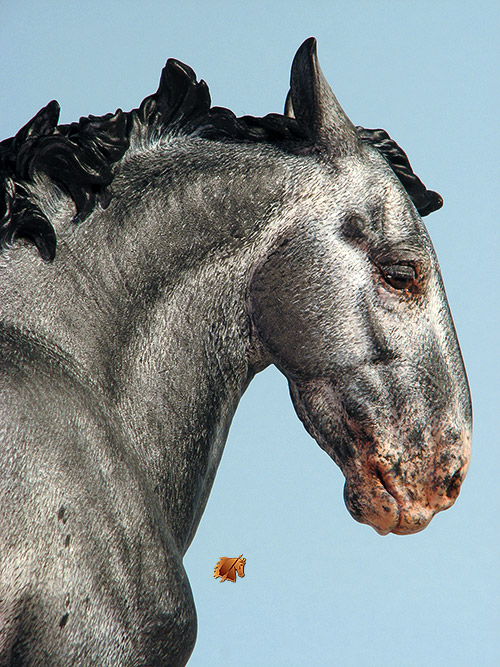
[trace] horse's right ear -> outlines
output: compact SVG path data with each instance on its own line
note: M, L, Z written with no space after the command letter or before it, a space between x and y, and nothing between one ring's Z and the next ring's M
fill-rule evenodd
M290 88L285 107L285 115L296 119L317 147L321 148L334 155L343 155L352 154L359 151L359 139L355 128L338 102L320 68L317 56L317 44L316 39L311 37L300 46L293 60L291 72Z

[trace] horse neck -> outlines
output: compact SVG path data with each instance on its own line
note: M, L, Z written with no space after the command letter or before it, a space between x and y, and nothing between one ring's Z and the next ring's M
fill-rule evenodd
M246 290L249 274L259 247L265 241L267 229L275 217L272 205L278 198L277 190L282 187L283 175L271 178L262 167L262 150L233 146L215 146L209 142L195 143L171 153L161 153L138 169L135 163L130 171L125 164L115 187L124 181L129 192L136 192L146 170L148 182L161 182L160 191L145 207L151 214L149 227L140 234L148 249L144 256L151 295L134 338L122 360L120 370L119 410L126 419L142 460L147 461L150 474L163 500L167 518L182 551L189 545L204 509L220 459L231 421L239 401L254 373L251 360L249 320L246 308ZM117 205L126 211L129 205L125 196Z
M53 265L21 258L22 271L18 266L16 289L10 295L11 312L16 314L17 322L69 359L82 377L98 388L99 395L120 418L131 444L162 501L167 519L180 550L184 552L193 536L207 500L234 411L254 372L249 359L249 324L245 302L245 289L256 251L264 241L284 179L283 165L275 164L263 147L240 147L193 141L163 150L149 151L125 158L113 183L113 199L107 210L97 212L79 227L58 229L58 256ZM15 256L27 255L26 248L18 248Z

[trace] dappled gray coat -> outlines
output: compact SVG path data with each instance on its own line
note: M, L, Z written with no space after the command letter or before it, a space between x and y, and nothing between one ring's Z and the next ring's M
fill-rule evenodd
M295 57L285 115L236 118L230 111L211 106L207 88L185 64L168 60L158 90L135 110L58 126L58 104L52 101L13 138L0 143L0 344L1 348L0 401L0 665L185 665L195 643L196 615L182 560L202 515L237 403L256 372L273 363L287 376L295 409L309 431L346 476L345 499L351 515L382 533L408 534L423 529L435 513L453 504L468 466L471 420L468 385L433 249L421 218L443 202L412 173L406 156L384 131L355 128L341 109L319 69L314 39L304 43Z

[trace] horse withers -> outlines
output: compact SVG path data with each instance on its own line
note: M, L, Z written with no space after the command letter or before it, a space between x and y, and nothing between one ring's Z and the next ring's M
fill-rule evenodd
M467 381L435 254L421 218L441 206L442 200L415 176L404 153L385 131L355 127L344 113L319 69L315 40L309 39L295 55L284 115L236 118L229 110L211 106L207 85L180 61L168 60L157 91L136 109L58 126L58 104L52 101L13 137L0 143L0 276L1 413L0 488L0 664L10 665L185 665L195 643L196 615L182 560L200 521L238 402L254 375L273 362L287 377L295 408L306 429L344 471L346 504L353 517L382 533L414 534L455 501L470 461L471 411Z

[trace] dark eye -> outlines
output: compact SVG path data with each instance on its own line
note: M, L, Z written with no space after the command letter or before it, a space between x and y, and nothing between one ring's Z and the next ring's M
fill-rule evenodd
M383 276L387 283L396 289L402 290L407 288L416 280L416 271L414 267L408 264L397 264L393 265L386 265L382 267Z

